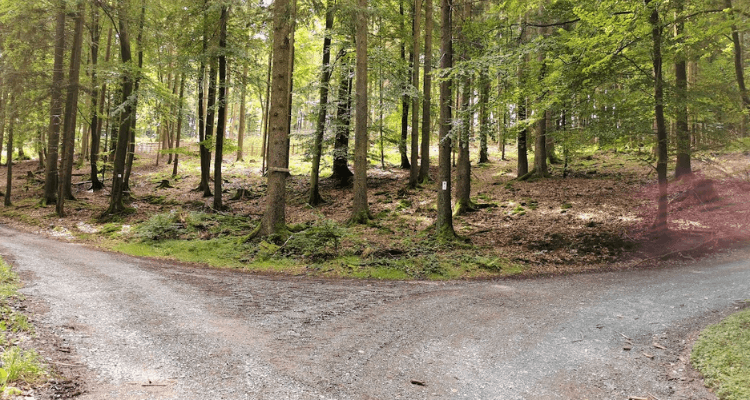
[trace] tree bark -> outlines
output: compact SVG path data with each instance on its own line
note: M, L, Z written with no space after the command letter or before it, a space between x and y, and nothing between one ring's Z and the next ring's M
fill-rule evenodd
M334 142L333 167L331 178L336 181L338 186L346 186L353 175L348 166L349 138L351 119L351 107L352 99L351 95L352 87L352 72L346 49L343 47L338 58L342 60L341 75L338 91L336 122L336 133Z
M415 188L417 184L419 169L419 165L417 161L419 157L419 107L420 105L418 92L419 84L420 34L421 30L420 26L421 10L421 0L414 0L413 13L413 43L412 52L413 56L412 71L412 77L411 81L413 89L416 92L412 98L411 135L411 160L409 180L409 188Z
M4 206L8 207L12 205L11 199L12 185L12 158L14 138L15 119L16 113L15 97L12 93L7 104L11 111L7 113L8 117L8 134L6 150L6 190L4 196Z
M133 99L130 134L125 168L125 173L123 183L123 194L130 197L131 193L129 185L129 179L131 175L132 168L135 155L135 136L137 124L137 109L140 93L140 84L143 74L143 35L145 19L146 0L142 0L140 14L138 32L136 39L136 44L138 48L138 67L134 82Z
M479 133L480 143L479 164L489 163L488 146L488 139L490 127L489 114L489 101L490 87L489 70L485 67L480 73L479 81L480 91L480 131Z
M409 169L411 165L407 153L407 145L406 143L408 135L409 109L408 83L406 78L404 78L401 100L402 105L401 114L401 135L399 141L399 151L401 159L400 168L403 169ZM399 11L401 18L401 29L404 30L404 24L405 16L403 4L404 0L399 0ZM406 66L406 42L404 37L401 43L401 60ZM409 65L413 65L413 55L410 55Z
M743 50L739 32L737 28L736 24L732 24L731 29L732 29L731 36L733 44L734 54L734 66L736 78L741 96L743 116L743 126L746 127L749 118L747 113L750 113L750 95L745 85L744 72ZM733 10L733 6L731 0L725 0L725 7L730 10ZM743 131L740 135L744 137L748 133ZM732 16L737 14L733 11L732 11Z
M690 136L688 120L687 99L688 91L687 64L684 50L680 50L676 55L675 68L675 79L677 107L676 108L676 138L677 156L675 170L675 178L679 178L692 174L691 163L691 153ZM683 0L675 1L677 20L675 27L675 35L678 43L683 43L684 28L684 22L680 19L684 8L684 4Z
M179 159L179 152L181 135L183 118L184 114L183 110L184 104L184 95L185 83L186 77L184 72L183 72L180 79L180 88L178 106L178 115L176 131L175 145L175 149L178 150L174 155L172 177L176 177L177 175Z
M132 126L131 120L133 111L133 105L130 99L133 89L133 78L127 67L124 70L122 78L122 109L117 137L117 143L115 151L115 157L113 165L113 179L109 209L103 215L103 217L123 212L125 209L123 202L123 177L128 149L128 145L131 135L130 131ZM120 5L118 21L119 27L119 37L121 57L120 58L123 65L127 65L132 60L131 50L127 26L127 16L125 12L127 5L125 0Z
M223 207L222 200L222 174L223 148L226 125L226 111L227 93L228 89L227 84L227 64L225 55L227 43L227 25L228 13L227 6L221 6L220 28L218 66L219 80L218 107L214 171L214 195L213 208L220 211Z
M52 86L50 92L50 119L48 139L48 154L45 175L44 200L44 204L52 204L56 202L58 179L58 168L60 129L63 111L62 104L62 88L64 84L63 61L65 50L65 0L59 0L57 7L54 56Z
M367 74L368 62L367 58L368 24L367 14L368 10L368 0L358 0L358 8L356 19L356 103L354 175L353 209L350 223L364 223L371 218L367 196L367 180L368 154L369 144L367 127L369 110L368 105L368 83Z
M236 162L244 161L244 151L243 153L245 131L246 129L246 96L247 92L246 88L247 84L248 66L246 63L243 67L243 74L241 80L239 119L239 123L237 139L238 140L237 144L238 148L236 154Z
M100 117L100 89L98 85L97 64L98 66L98 55L101 31L101 27L99 23L99 16L98 7L92 7L91 38L91 44L90 48L92 69L91 76L92 94L91 92L92 115L90 123L91 137L90 156L89 158L91 170L90 178L91 182L91 190L98 191L102 189L103 185L98 176L98 171L97 164L99 157L99 152L101 136L100 129L101 124ZM109 35L109 40L111 40L112 31L110 28ZM109 43L107 49L107 59L109 54ZM102 87L102 94L106 88Z
M325 17L325 35L323 43L323 50L319 94L319 105L313 151L311 174L310 195L308 201L309 205L316 206L320 204L324 201L319 192L319 184L320 162L322 155L322 147L326 124L329 87L331 74L330 57L331 40L334 18L334 13L333 0L328 0Z
M654 86L655 117L657 132L657 144L658 148L657 153L658 157L657 164L658 187L659 191L657 203L657 215L653 226L656 232L665 234L668 230L667 221L668 216L667 181L667 176L668 140L664 114L663 77L662 44L663 28L661 24L658 8L656 4L653 4L649 20L652 27ZM644 0L646 5L650 6L651 0Z
M522 54L518 70L519 92L517 120L517 124L522 126L518 129L517 146L518 153L517 166L517 177L524 177L528 172L527 140L528 134L528 125L526 121L527 117L527 100L525 91L526 81L526 72L528 61L528 54ZM523 33L519 39L522 44L524 40ZM523 20L525 25L526 18Z
M441 238L452 240L455 236L453 225L451 205L451 151L452 145L450 134L452 123L451 109L452 105L452 79L445 79L440 82L440 116L439 139L439 173L437 185L437 208L436 235ZM452 33L452 0L441 0L442 23L441 28L441 51L440 66L444 71L453 67Z
M4 147L5 130L6 122L6 100L5 96L6 92L6 89L3 84L3 79L0 75L0 165L2 165L2 151Z
M433 0L424 0L425 4L425 31L424 54L424 73L422 111L422 130L421 147L420 168L418 177L418 181L424 183L430 180L429 174L430 162L430 151L431 119L431 102L432 80L431 72L432 62L432 42L433 20Z
M208 56L208 0L204 0L203 11L203 24L202 47L202 52L199 58L199 66L197 87L198 97L197 105L198 109L198 125L199 147L201 174L201 179L196 191L203 191L205 196L206 191L210 191L208 175L208 167L210 163L210 153L206 144L209 135L206 121L207 117L205 111L205 85L206 65L205 61Z
M67 90L62 141L63 147L63 155L61 165L61 175L59 179L56 208L57 215L60 217L65 217L64 206L64 201L68 199L74 199L72 192L72 175L76 128L79 91L79 79L82 54L85 3L81 1L78 5L75 16L75 24L69 71L69 82Z
M267 184L266 209L259 228L259 233L264 236L279 233L286 230L285 208L286 196L286 178L288 174L288 161L289 144L288 137L290 129L291 71L293 48L294 22L296 11L296 0L276 0L273 6L274 31L273 29L273 69L271 87L271 103L269 119L268 173Z

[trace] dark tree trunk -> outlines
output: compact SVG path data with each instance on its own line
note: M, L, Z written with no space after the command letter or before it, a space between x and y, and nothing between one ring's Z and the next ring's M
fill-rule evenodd
M199 58L198 87L198 99L197 103L198 111L198 123L199 147L201 174L201 179L196 191L202 191L206 197L205 193L210 191L208 170L210 163L210 153L206 144L211 134L208 127L204 97L206 68L205 61L208 56L208 0L204 0L203 13L203 23L202 52Z
M48 153L45 177L44 200L44 204L52 204L56 202L58 179L58 165L60 133L60 126L62 122L62 88L64 84L63 61L65 50L65 0L59 0L56 21L55 41L52 85L50 93L50 119L48 139Z
M266 209L259 228L259 233L264 236L279 233L286 230L285 208L286 202L286 178L288 174L288 164L290 120L291 80L293 47L294 23L296 12L296 0L276 0L273 9L274 26L273 43L273 69L271 87L271 109L275 111L269 114L268 174L267 183Z
M215 128L216 116L216 96L217 92L216 88L217 72L218 67L216 58L212 55L209 67L208 78L208 96L206 110L206 115L205 140L206 144L210 146ZM212 197L210 185L210 170L211 152L207 146L206 151L207 156L204 163L201 166L201 186L204 186L203 197Z
M335 180L339 186L346 186L353 175L348 166L349 140L349 135L351 119L351 106L352 74L351 67L346 50L342 48L340 58L342 60L341 79L338 91L336 123L336 132L334 144L333 165L333 169L331 179Z
M323 45L322 64L321 68L319 106L313 150L310 192L308 203L313 206L321 204L323 200L319 192L319 184L320 162L322 155L322 147L326 124L329 87L331 74L330 57L331 38L334 19L334 13L333 0L328 0L326 12L325 27L325 35Z
M0 165L2 165L1 158L2 160L2 151L4 147L4 139L6 120L6 109L5 96L6 90L3 84L3 80L1 75L0 78Z
M676 98L678 102L676 112L676 138L677 156L675 170L675 178L679 179L684 176L688 176L692 173L691 164L691 154L690 135L688 122L687 97L688 93L687 66L686 60L683 52L678 52L675 64L675 74ZM675 34L679 43L684 42L683 38L684 32L684 23L680 19L675 26ZM676 10L679 19L684 9L684 2L681 0L676 2Z
M131 135L130 131L132 126L131 120L133 111L133 107L132 103L129 99L133 91L133 78L130 72L125 67L122 79L122 109L117 137L117 142L113 167L113 179L110 202L110 206L103 216L121 213L125 210L123 202L123 177L128 149L128 145ZM132 58L127 26L126 4L121 2L119 13L119 35L121 58L122 65L126 65Z
M6 190L4 196L4 206L8 207L12 205L11 199L12 185L12 159L14 136L15 119L16 114L15 96L11 93L8 103L10 110L7 114L8 116L8 134L6 150Z
M480 140L479 164L489 163L488 146L488 134L490 129L489 112L489 102L490 86L489 71L485 68L480 73L479 83L480 87L480 130L479 134Z
M183 113L184 101L184 95L185 83L186 77L184 72L183 72L180 79L180 86L178 106L178 115L177 124L176 128L175 149L179 150L184 112ZM173 163L173 167L172 176L176 177L177 175L179 159L179 152L176 152L174 158Z
M223 146L226 127L226 120L227 82L227 65L225 52L227 44L227 6L221 6L218 66L219 80L218 107L214 171L214 195L213 208L220 211L223 207L222 200L222 176Z
M91 95L92 111L92 115L90 124L91 134L90 156L89 158L91 170L90 178L91 182L91 190L98 191L102 189L103 185L98 176L98 170L97 165L99 158L101 135L100 129L101 129L100 111L103 100L100 100L100 89L98 85L97 67L101 28L99 24L99 16L98 7L92 7L91 40L91 58L92 70L91 75L92 91ZM112 31L110 28L107 51L107 60L109 57L109 43L111 43ZM102 96L106 87L104 85L101 89Z
M430 155L431 112L431 104L432 78L431 74L432 60L432 41L433 19L433 0L424 0L425 4L425 32L424 55L424 67L423 99L422 104L423 108L422 113L422 132L420 166L418 181L423 183L429 181Z
M353 209L350 223L364 223L371 218L367 195L367 175L369 142L367 129L369 112L368 103L367 47L368 35L368 0L358 0L358 9L356 19L356 110L355 133L354 176Z
M69 70L69 82L67 90L62 141L63 147L63 155L61 165L61 174L59 180L56 209L57 214L60 218L65 216L64 209L64 201L67 199L73 199L72 190L72 175L78 104L80 64L81 64L84 22L85 3L81 2L78 6L75 17L75 21L74 36L71 53L71 58Z
M734 66L736 78L738 85L742 102L743 120L743 128L747 130L748 115L744 113L750 113L750 95L745 85L744 74L744 61L742 43L740 39L740 35L736 25L732 23L731 30L732 28L731 36L733 44L734 54ZM732 10L733 8L731 0L725 0L725 8ZM746 132L742 131L740 135L745 136ZM733 15L737 14L733 11L731 11Z
M652 27L654 86L655 116L657 131L657 142L658 150L657 171L659 192L657 204L657 215L654 224L655 232L664 233L668 231L667 220L668 216L667 177L668 140L664 114L663 83L663 73L662 68L663 64L661 47L662 45L663 28L661 23L657 5L650 5L651 0L644 0L646 5L653 7L649 20Z
M439 139L439 153L438 158L439 166L437 206L436 235L441 238L450 239L455 237L453 225L451 205L451 151L452 145L450 134L452 123L451 109L452 105L452 79L445 79L440 82L440 116ZM452 0L442 0L441 5L442 22L441 27L441 50L440 67L446 71L453 67L452 32L452 19L451 15L453 5Z
M408 82L407 84L405 78L402 89L403 93L401 97L402 102L401 117L401 135L399 141L399 151L401 158L400 168L405 169L410 169L410 162L407 153L407 147L406 143L408 135L409 109ZM406 45L405 40L402 40L401 45L401 59L404 64L406 64ZM401 29L404 30L404 23L405 17L403 5L403 0L399 1L399 10L402 22ZM413 56L411 54L409 64L413 66Z
M266 99L263 114L262 151L262 159L261 174L265 176L267 167L268 147L269 125L270 99L271 82L272 60L273 59L272 54L269 54L266 81ZM261 104L263 104L263 99L260 98Z
M409 187L414 188L417 186L419 167L417 161L419 157L419 95L415 93L412 99L411 134L411 160L409 180ZM413 56L411 83L414 91L417 92L419 87L420 32L421 0L414 0L413 11L413 28L412 32L413 42L412 52Z
M523 177L529 172L528 167L527 144L528 131L527 116L527 100L525 90L527 76L526 71L528 63L528 54L523 54L521 58L518 70L519 87L521 88L518 103L517 124L522 125L518 131L517 144L518 155L517 164L517 177ZM519 41L524 42L523 33Z
M143 34L145 19L146 0L142 0L138 32L136 39L136 44L138 48L138 68L134 82L134 95L132 109L130 134L125 168L125 173L123 183L123 194L130 197L131 193L129 184L135 153L135 136L137 124L137 109L140 93L140 83L142 78L143 62Z

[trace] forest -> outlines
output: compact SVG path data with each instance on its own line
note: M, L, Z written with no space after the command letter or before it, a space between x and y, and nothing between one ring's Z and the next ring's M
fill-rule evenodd
M654 258L666 239L684 246L666 252L681 254L721 240L744 240L749 174L750 95L745 83L750 3L734 0L601 0L586 2L555 0L464 1L460 0L280 0L252 3L242 0L47 0L32 2L0 0L0 161L4 164L3 219L109 245L121 251L227 265L276 262L285 254L315 273L358 271L394 271L395 277L451 277L458 257L482 272L462 270L458 276L526 270L546 273L565 266L614 261L636 248L648 248L643 259ZM699 209L720 227L695 218Z

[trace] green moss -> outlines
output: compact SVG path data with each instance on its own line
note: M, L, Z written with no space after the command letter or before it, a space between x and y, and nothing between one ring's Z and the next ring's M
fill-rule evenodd
M136 256L161 257L187 262L203 263L219 267L228 267L241 268L245 266L240 260L248 253L247 247L239 245L234 238L217 238L208 240L166 240L155 242L144 242L122 243L112 246L115 250Z
M564 210L572 208L574 206L570 203L566 202L562 204L560 208Z
M694 366L704 375L707 386L714 388L720 400L739 400L750 399L750 346L750 309L746 309L731 316L717 324L707 327L700 335L693 348L691 359Z
M511 212L512 215L525 215L526 211L524 207L520 205L517 205Z

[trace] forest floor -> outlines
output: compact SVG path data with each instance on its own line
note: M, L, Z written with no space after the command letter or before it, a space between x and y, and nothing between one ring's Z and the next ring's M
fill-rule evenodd
M0 208L0 222L26 230L130 253L274 273L328 277L348 277L388 279L443 279L554 275L586 271L640 267L668 260L691 259L727 246L747 243L750 238L750 153L741 150L702 154L693 159L694 179L669 183L670 235L658 237L649 229L655 217L657 192L655 172L643 155L602 150L576 156L563 179L562 165L551 165L552 178L523 181L515 180L515 158L472 167L472 198L484 208L454 218L455 231L463 239L454 243L437 242L430 231L436 215L434 183L410 190L405 186L409 173L394 166L384 169L372 166L368 172L368 193L373 220L365 226L347 226L352 200L352 187L336 187L330 179L321 179L321 194L327 202L317 208L307 205L309 178L300 157L295 156L288 184L286 217L289 225L307 229L290 237L250 241L243 240L257 224L265 208L265 178L260 175L257 160L237 163L224 162L224 211L211 210L212 199L192 190L199 185L198 158L181 154L179 174L172 178L172 166L163 161L157 167L155 156L138 156L131 179L131 212L103 224L98 219L109 203L108 189L96 192L89 190L88 166L74 171L74 200L66 201L66 218L57 218L53 205L41 206L44 174L36 161L24 161L13 166L12 206ZM239 188L244 190L242 198L231 200ZM0 170L0 182L6 182L6 168ZM171 187L157 188L166 179Z

